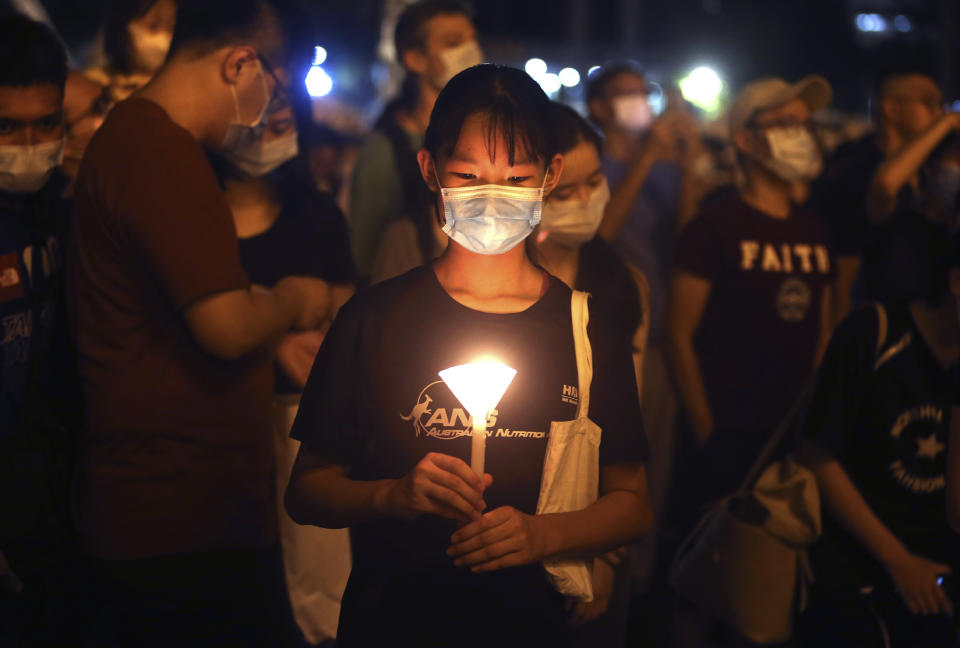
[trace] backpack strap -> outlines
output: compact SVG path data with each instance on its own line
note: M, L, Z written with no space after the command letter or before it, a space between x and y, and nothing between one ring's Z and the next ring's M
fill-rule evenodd
M589 339L587 329L589 321L589 309L588 305L589 293L574 290L572 294L571 301L571 310L578 375L578 390L579 402L577 418L586 418L589 414L590 393L593 374L592 358L592 349Z

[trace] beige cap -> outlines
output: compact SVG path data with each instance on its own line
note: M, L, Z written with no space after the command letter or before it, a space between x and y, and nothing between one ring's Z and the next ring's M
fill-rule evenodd
M770 77L754 81L746 85L737 96L730 109L728 118L731 133L743 127L760 111L780 106L796 98L803 99L812 113L827 106L832 98L832 90L828 81L820 75L810 75L793 84L776 77Z

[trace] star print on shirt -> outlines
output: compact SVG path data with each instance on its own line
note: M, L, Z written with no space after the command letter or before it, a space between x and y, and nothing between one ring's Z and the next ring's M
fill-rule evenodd
M946 448L945 444L938 442L935 433L931 433L928 437L917 437L917 458L926 457L934 461L938 454Z

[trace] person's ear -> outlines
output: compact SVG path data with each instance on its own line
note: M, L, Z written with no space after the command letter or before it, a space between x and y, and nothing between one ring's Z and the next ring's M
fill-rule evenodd
M752 131L744 128L733 131L732 137L732 141L737 151L754 158L762 157L762 152L758 150L757 134Z
M426 149L421 148L417 153L417 160L423 180L430 190L436 193L439 192L438 176L439 174L432 156Z
M415 47L404 52L401 58L401 62L405 69L419 76L424 76L427 72L429 63L426 54Z
M225 81L232 85L236 85L243 74L249 73L257 59L256 51L252 48L247 46L241 46L229 49L223 61L222 66L221 73Z
M595 121L604 126L610 122L613 118L613 110L610 102L604 99L595 98L588 101L588 113Z
M559 182L563 169L564 162L562 154L556 154L547 167L545 178L544 191L544 198L546 198L556 187Z

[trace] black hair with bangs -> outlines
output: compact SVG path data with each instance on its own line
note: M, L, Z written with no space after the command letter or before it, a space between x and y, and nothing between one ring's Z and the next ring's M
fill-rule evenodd
M552 110L550 101L537 82L522 70L494 64L482 64L470 68L458 74L446 85L437 98L424 139L424 147L435 159L452 154L466 120L473 115L483 115L486 119L487 146L491 161L496 155L496 143L499 135L506 141L509 164L514 165L518 149L531 156L531 161L549 163L557 151L550 124Z
M582 142L594 145L599 156L603 153L603 137L589 122L571 107L559 102L552 102L552 114L551 122L558 152L566 154L573 150Z

